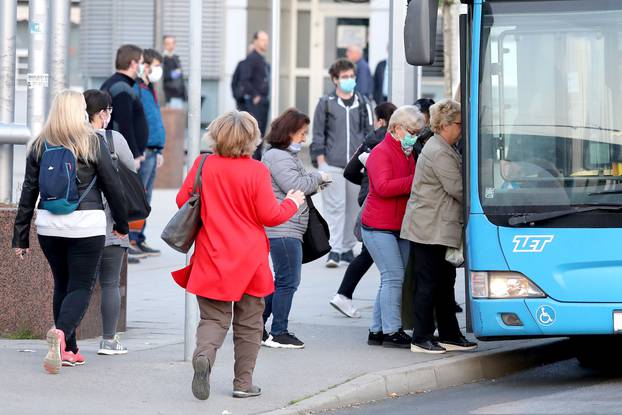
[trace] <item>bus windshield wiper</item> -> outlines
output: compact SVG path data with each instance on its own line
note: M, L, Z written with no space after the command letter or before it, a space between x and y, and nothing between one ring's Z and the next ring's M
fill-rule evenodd
M616 194L622 194L622 189L617 189L619 190L607 190L599 191L588 193L589 196L596 195Z
M622 206L610 205L596 205L590 206L577 207L565 210L558 211L531 213L522 214L510 217L507 223L511 226L517 226L547 220L569 215L598 210L606 210L615 211L622 210Z

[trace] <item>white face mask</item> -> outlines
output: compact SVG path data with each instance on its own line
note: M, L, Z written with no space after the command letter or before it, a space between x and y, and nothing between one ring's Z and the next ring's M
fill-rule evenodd
M151 82L157 82L161 79L163 74L163 70L161 66L155 66L151 68L151 72L148 77Z

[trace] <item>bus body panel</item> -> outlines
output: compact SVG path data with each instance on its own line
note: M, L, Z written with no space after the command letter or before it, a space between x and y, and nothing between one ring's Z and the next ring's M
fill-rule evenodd
M622 256L619 242L622 240L622 230L613 228L595 229L508 228L499 227L499 240L510 270L520 272L532 281L550 297L560 302L622 302Z

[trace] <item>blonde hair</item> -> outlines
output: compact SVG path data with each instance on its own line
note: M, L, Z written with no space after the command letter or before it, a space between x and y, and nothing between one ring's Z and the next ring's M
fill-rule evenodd
M260 142L260 133L257 122L248 112L233 110L222 115L216 119L209 125L206 139L214 143L213 147L214 153L224 157L233 158L237 158L247 156L251 156Z
M63 146L72 152L76 158L88 164L96 162L98 155L99 144L93 128L85 118L86 104L82 93L68 90L64 90L55 96L52 102L48 117L40 133L31 144L31 148L39 154L43 152L45 142L51 146Z
M430 107L430 126L432 131L437 134L441 131L443 127L449 126L461 117L461 104L451 99L444 99Z
M400 107L394 111L389 121L388 128L389 132L393 132L395 127L399 125L408 130L422 130L425 126L425 120L423 115L419 109L415 106L408 105Z

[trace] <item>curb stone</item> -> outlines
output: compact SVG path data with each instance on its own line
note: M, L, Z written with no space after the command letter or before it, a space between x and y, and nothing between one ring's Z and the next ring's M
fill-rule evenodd
M340 385L284 408L264 413L264 415L303 415L342 408L347 406L385 399L396 396L431 391L483 380L497 378L530 368L568 359L573 356L569 340L537 340L528 343L480 353L469 352L429 362L366 374Z

